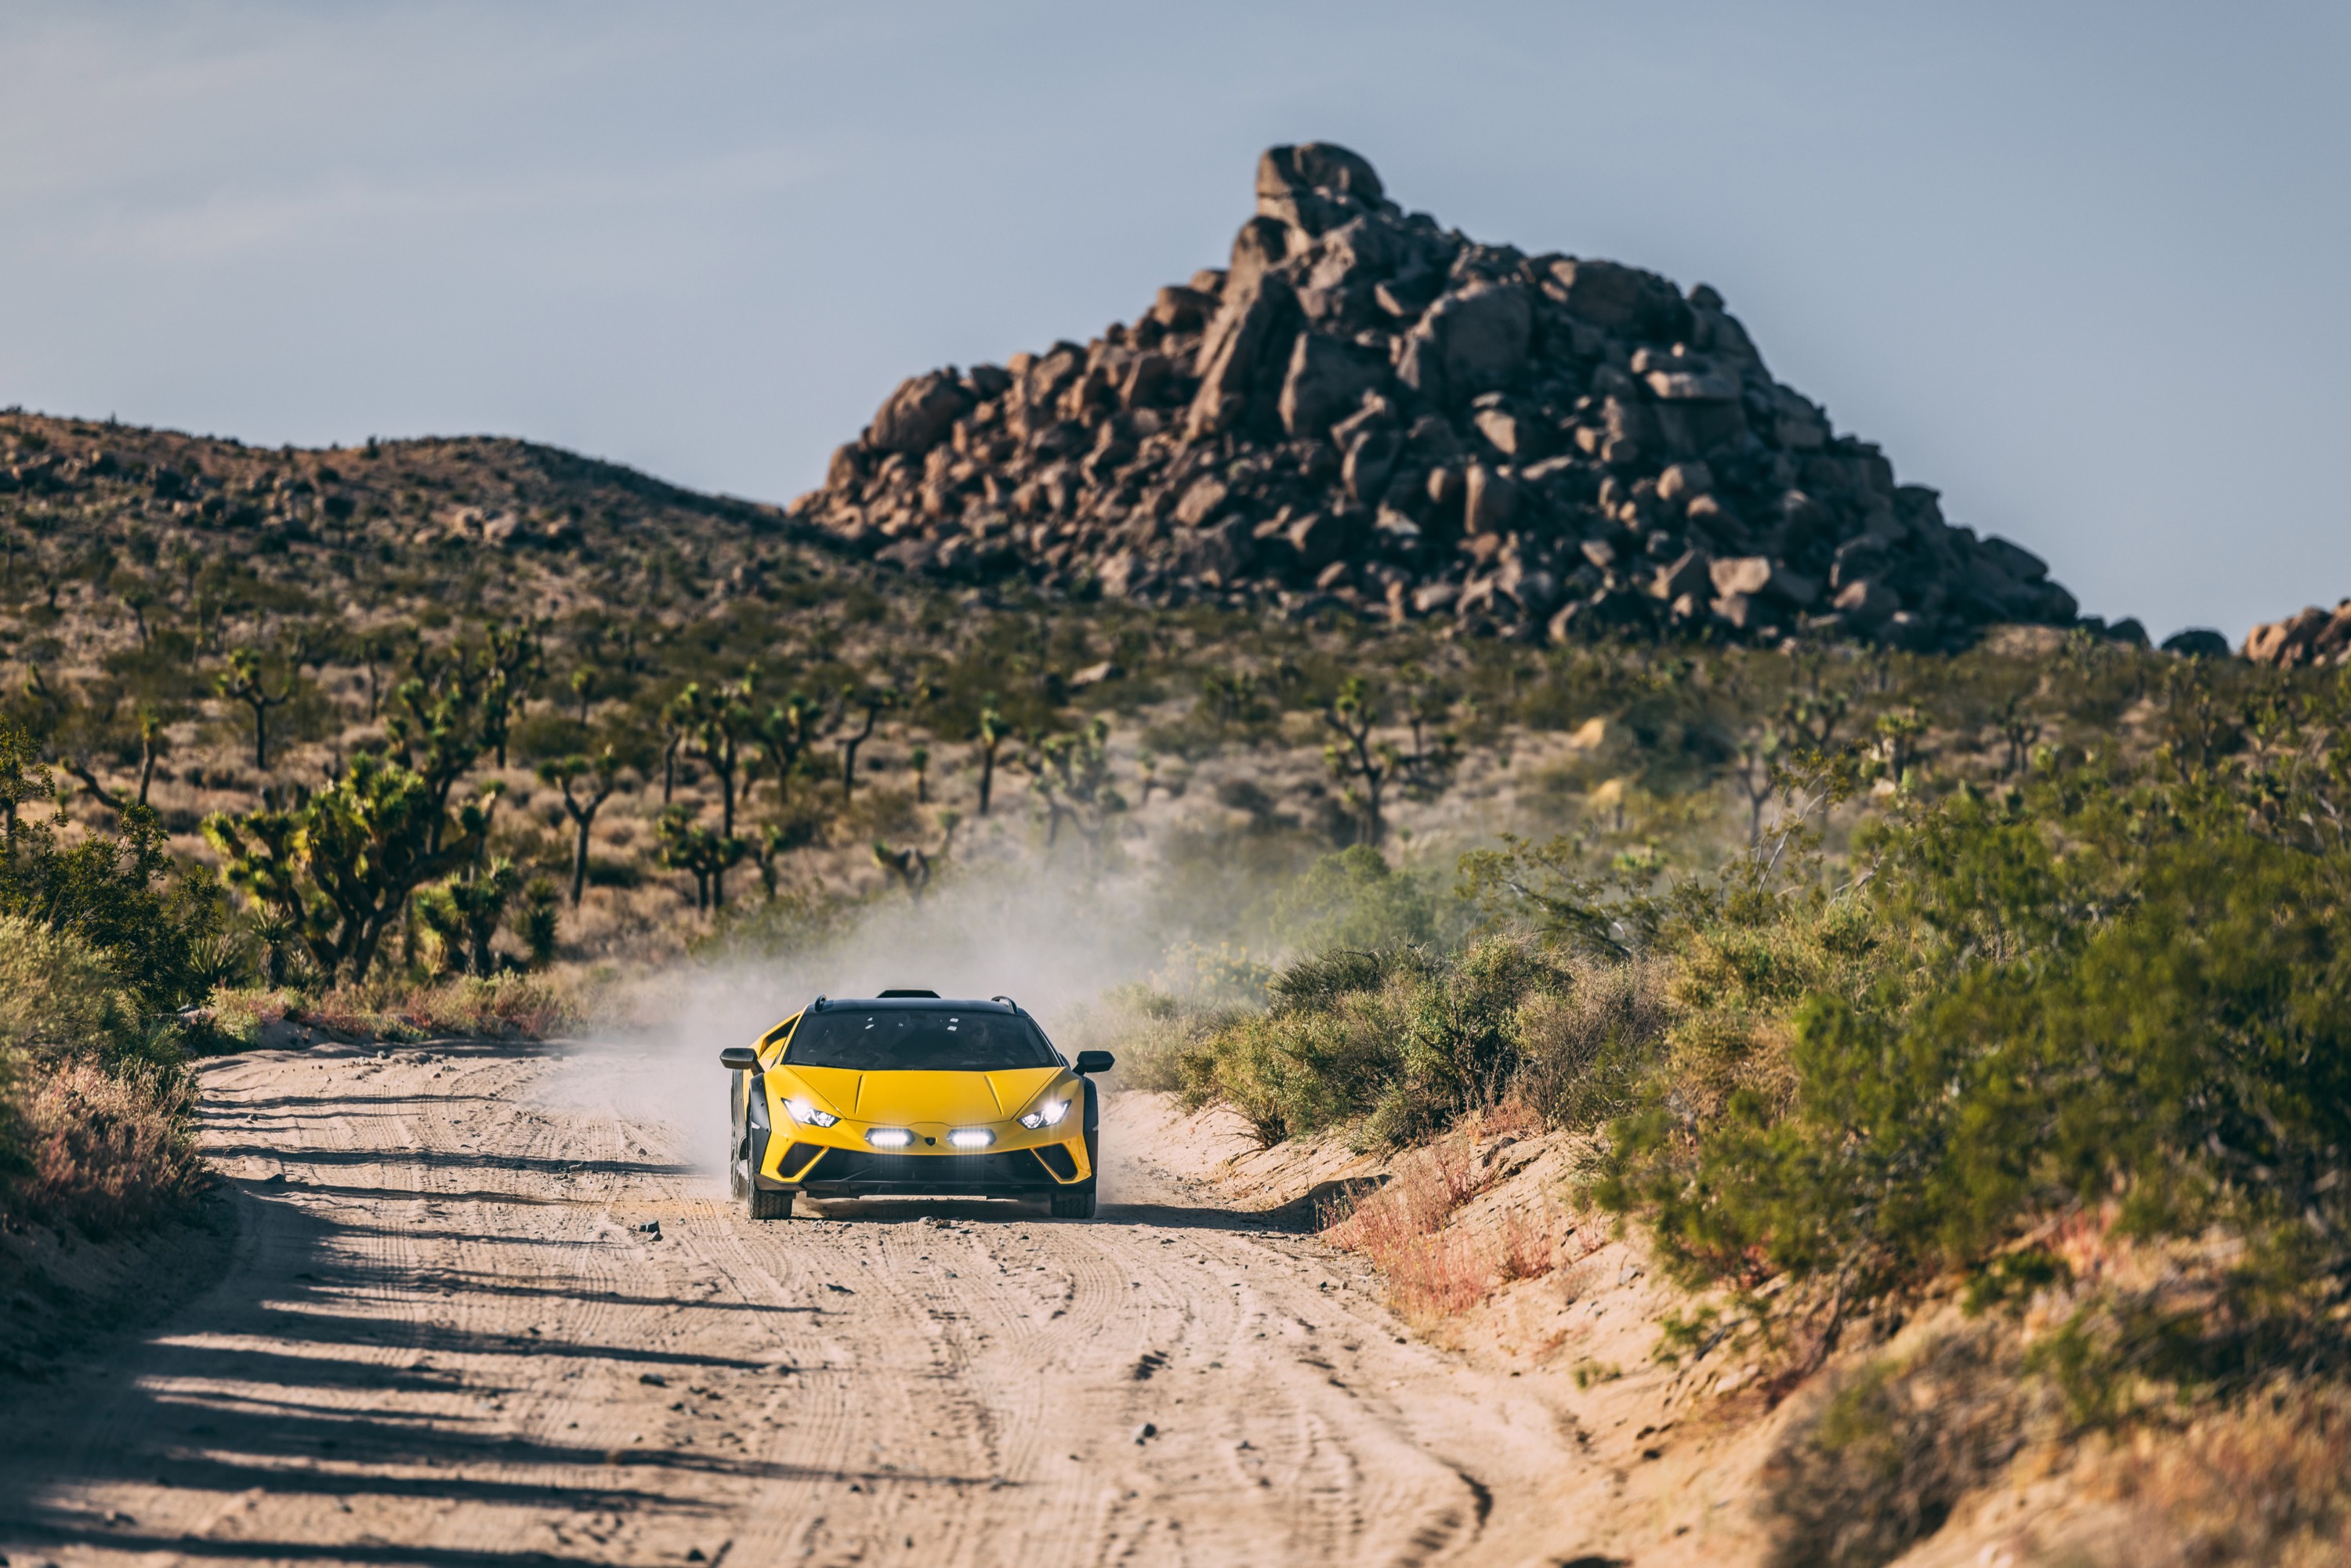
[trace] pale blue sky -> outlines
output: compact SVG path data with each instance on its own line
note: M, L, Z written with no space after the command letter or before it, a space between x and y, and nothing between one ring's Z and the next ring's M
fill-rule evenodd
M2336 5L65 5L20 0L0 12L0 402L298 444L485 430L555 442L711 489L789 499L904 374L1092 334L1223 253L1249 207L1253 155L1274 141L1335 139L1373 159L1395 196L1483 238L1624 259L1720 288L1779 372L1944 496L1947 515L2042 552L2092 612L2227 630L2351 593L2351 494L2342 479L2351 378L2351 7Z

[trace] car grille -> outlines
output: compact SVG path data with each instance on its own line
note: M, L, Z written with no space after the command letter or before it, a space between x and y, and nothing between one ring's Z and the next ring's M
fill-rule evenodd
M1064 1179L1075 1176L1075 1165L1059 1146L1048 1150L1019 1150L983 1154L913 1155L875 1153L834 1147L828 1149L815 1166L794 1179L813 1186L841 1185L900 1186L909 1191L971 1189L1048 1188L1057 1185L1048 1172L1057 1165ZM1059 1162L1047 1161L1048 1153L1061 1155Z

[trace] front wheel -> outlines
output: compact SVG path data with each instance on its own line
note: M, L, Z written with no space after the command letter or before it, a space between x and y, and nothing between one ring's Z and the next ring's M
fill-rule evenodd
M1050 1210L1052 1217L1058 1218L1088 1219L1095 1217L1097 1206L1096 1193L1090 1186L1082 1191L1057 1193L1050 1197Z
M755 1186L748 1190L747 1201L749 1218L755 1220L788 1219L792 1217L795 1194L789 1191L773 1191L758 1188Z

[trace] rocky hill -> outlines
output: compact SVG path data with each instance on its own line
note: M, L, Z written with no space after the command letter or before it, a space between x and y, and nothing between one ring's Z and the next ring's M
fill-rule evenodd
M872 576L872 570L810 542L792 540L780 507L686 491L623 466L524 441L495 437L428 438L308 451L11 410L0 413L0 604L33 603L35 613L0 613L0 658L27 656L20 642L110 646L156 617L237 618L325 615L353 624L391 618L546 617L616 608L676 620L705 612L776 578Z
M1312 143L1268 151L1228 265L1161 289L1146 312L1092 340L905 381L791 515L914 572L979 576L1025 573L1047 586L1151 601L1331 603L1395 619L1441 616L1520 636L1708 627L1734 639L1800 630L1924 647L1956 645L1991 622L2073 623L2076 602L2023 548L1945 523L1933 489L1900 483L1877 446L1834 432L1823 410L1779 381L1717 292L1618 264L1479 243L1392 202L1369 162L1341 147Z

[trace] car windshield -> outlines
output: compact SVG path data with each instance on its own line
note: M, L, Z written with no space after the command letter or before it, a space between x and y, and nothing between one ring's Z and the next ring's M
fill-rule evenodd
M853 1004L835 1004L801 1019L783 1059L791 1065L866 1071L994 1071L1053 1066L1058 1062L1041 1031L1026 1017L993 1012L962 1013L947 1009L858 1008Z

